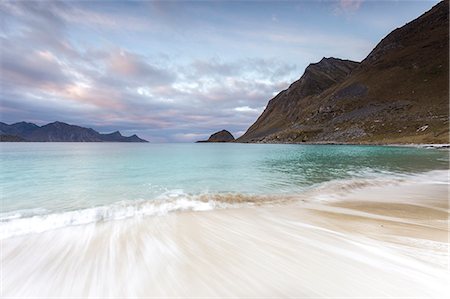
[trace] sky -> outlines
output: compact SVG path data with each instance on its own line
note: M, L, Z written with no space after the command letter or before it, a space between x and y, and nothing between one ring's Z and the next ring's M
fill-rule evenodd
M258 118L269 100L301 76L308 64L318 62L323 56L362 61L381 39L393 30L416 18L436 4L436 0L405 1L344 0L328 1L63 1L2 1L0 3L1 79L0 100L0 121L8 123L27 121L42 125L56 120L92 128L103 133L119 130L125 135L135 134L152 142L190 142L207 138L216 131L226 129L238 137Z

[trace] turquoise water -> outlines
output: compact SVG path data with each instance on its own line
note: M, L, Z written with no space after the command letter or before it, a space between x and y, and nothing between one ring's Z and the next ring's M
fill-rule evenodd
M155 206L147 204L170 202L172 206L159 206L158 210L197 209L209 209L204 203L218 194L249 195L263 195L298 194L329 181L362 178L373 178L391 176L401 176L448 168L448 151L402 147L323 145L216 144L149 144L117 143L1 143L1 192L2 206L1 217L3 222L28 218L38 215L51 215L79 211L64 218L63 224L85 222L143 214L155 214ZM202 201L197 202L200 194Z
M3 211L31 208L43 208L55 210L81 208L107 204L123 200L151 200L166 192L177 190L190 194L228 192L250 194L272 194L297 192L316 184L332 180L388 173L415 173L438 169L446 169L448 165L448 151L412 148L369 146L232 144L134 144L104 143L2 143L1 148L1 185L3 204Z

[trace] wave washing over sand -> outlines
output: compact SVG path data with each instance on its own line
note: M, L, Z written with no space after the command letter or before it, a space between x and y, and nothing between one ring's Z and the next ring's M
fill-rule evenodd
M343 180L335 180L313 186L300 194L266 195L256 195L229 193L216 193L188 194L180 190L171 190L163 193L155 199L147 200L122 201L108 205L63 212L53 212L42 208L14 211L0 214L0 223L1 239L32 233L39 233L50 230L70 226L148 216L160 216L175 212L192 211L207 211L215 209L234 208L265 204L278 204L288 201L327 201L339 198L349 192L367 187L417 183L422 184L430 183L435 184L447 184L448 173L444 171L432 171L424 174L406 175L401 176L389 174L381 175L368 174L366 178L359 178Z
M392 297L443 298L449 295L447 289L449 279L448 264L448 171L433 171L416 175L333 181L316 186L300 194L285 196L247 196L235 194L187 195L180 191L167 193L156 200L134 203L124 202L112 205L54 214L41 210L2 215L2 297L222 297Z

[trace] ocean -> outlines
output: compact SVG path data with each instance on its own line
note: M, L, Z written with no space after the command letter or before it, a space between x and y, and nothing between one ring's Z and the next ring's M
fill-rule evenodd
M350 298L372 297L383 298L448 298L448 151L410 147L337 145L209 144L61 143L1 143L1 208L0 217L1 269L0 296L6 298L214 298L278 298L282 297L309 298L329 297Z
M236 201L240 203L263 201L268 197L273 198L298 195L327 183L358 179L382 183L436 170L448 169L448 151L407 147L336 145L237 144L151 144L129 143L1 143L1 170L0 174L2 205L0 217L3 238L18 234L38 232L65 226L142 216L159 215L182 210L204 210L232 206Z
M264 200L263 196L273 198L300 194L329 182L360 179L374 182L381 179L380 184L435 170L444 170L448 168L448 151L407 147L335 145L237 144L151 144L129 143L1 143L1 183L2 207L0 216L3 232L2 237L41 231L71 225L141 216L159 215L182 210L203 210L231 206L235 200L240 202Z

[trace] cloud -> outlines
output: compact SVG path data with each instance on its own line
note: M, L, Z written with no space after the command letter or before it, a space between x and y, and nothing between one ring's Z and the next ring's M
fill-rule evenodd
M350 10L354 11L359 9L363 1L364 0L340 0L339 3L340 7L343 9Z
M4 46L10 45L11 46L2 50L2 58L0 61L2 71L1 76L2 85L5 84L26 87L47 89L56 88L70 83L70 79L64 68L54 55L48 51L32 51L28 53L24 53L16 52L14 47L10 43L5 41Z
M359 10L364 0L338 0L338 2L336 6L335 7L334 13L338 15L343 13L348 14L352 14Z
M196 59L189 65L180 71L185 73L188 78L235 77L251 77L254 79L267 79L276 80L292 76L292 73L297 70L297 66L293 63L286 63L274 58L243 58L233 61L223 61L217 58L212 58L208 59Z
M122 50L115 50L111 51L107 62L109 70L114 74L120 76L125 76L145 82L149 85L162 85L171 83L175 81L176 75L172 72L166 69L162 69L147 62L144 57Z
M236 75L240 70L239 65L227 63L215 60L200 60L196 59L190 66L194 72L195 76L201 76L199 77L209 76L213 76L217 75L222 76L229 76Z
M116 30L120 29L133 30L148 30L151 25L148 19L131 15L127 15L110 11L107 13L103 11L101 5L98 10L94 10L95 3L81 2L78 3L69 1L2 1L0 4L0 10L9 15L23 20L27 18L29 23L37 23L53 30L57 30L64 29L67 25L74 24L81 26L87 26L106 29Z
M315 48L315 53L311 55L310 61L311 63L324 57L334 56L340 58L350 58L358 60L362 60L370 51L373 46L372 42L365 39L346 35L342 35L330 33L325 33L312 30L308 31L303 29L301 32L293 32L289 30L282 32L267 32L265 35L266 39L273 43L279 43L288 46L306 49Z
M240 106L242 107L237 107L233 109L234 111L248 113L257 114L259 115L264 109L264 107L254 108L252 108L248 106Z

